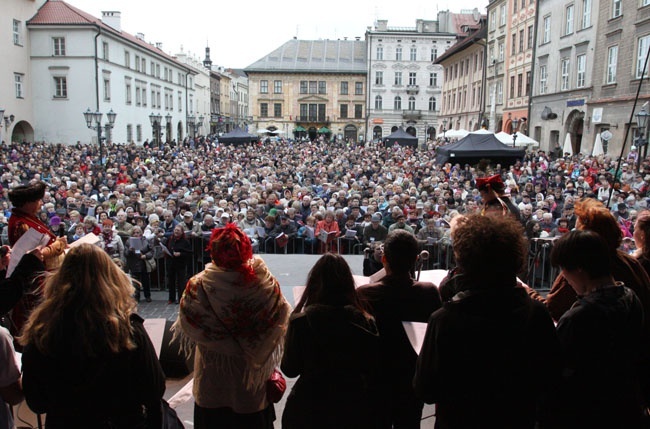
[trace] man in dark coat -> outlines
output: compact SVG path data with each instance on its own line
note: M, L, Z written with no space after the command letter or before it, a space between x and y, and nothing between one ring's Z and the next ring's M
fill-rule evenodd
M407 321L426 322L431 314L441 306L441 300L437 288L431 283L414 281L412 275L418 255L418 245L414 235L404 230L397 230L388 235L384 243L384 252L382 260L387 275L378 282L358 288L359 296L367 303L371 312L375 317L380 336L380 368L382 375L379 390L382 427L390 428L419 429L424 402L415 396L412 383L417 355L408 338L402 322Z

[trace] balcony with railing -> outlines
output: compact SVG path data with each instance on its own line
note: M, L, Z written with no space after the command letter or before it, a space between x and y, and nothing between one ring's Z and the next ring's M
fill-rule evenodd
M407 84L406 89L407 94L412 95L417 95L419 92L419 85L408 85Z
M404 110L403 109L402 114L403 119L408 120L417 120L421 119L422 115L421 110Z
M296 116L296 122L315 122L329 124L330 122L330 118L329 116L319 115L307 115L305 116Z

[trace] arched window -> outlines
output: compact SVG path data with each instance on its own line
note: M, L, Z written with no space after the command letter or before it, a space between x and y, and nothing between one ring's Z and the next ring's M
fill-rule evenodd
M381 96L379 95L378 94L375 98L375 109L378 110L382 110L383 106L383 100Z
M415 109L415 98L414 96L410 96L408 100L408 110L410 111L414 111Z
M394 100L394 110L401 110L402 106L401 101L401 97L397 96L396 96Z
M429 100L429 111L433 111L432 112L436 110L436 98L434 97L430 97Z

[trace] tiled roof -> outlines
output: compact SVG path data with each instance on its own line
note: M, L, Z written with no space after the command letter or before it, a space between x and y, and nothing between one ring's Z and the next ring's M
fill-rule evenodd
M287 42L277 49L244 69L248 72L300 72L333 73L367 73L367 63L366 42L361 40L298 40L294 39Z
M130 34L123 31L119 31L102 22L101 19L95 17L61 0L47 0L38 11L34 17L27 21L27 25L31 26L50 25L88 25L100 27L102 31L109 32L130 42L140 46L146 50L164 57L169 60L184 68L188 67L163 51L155 46Z
M487 35L487 25L483 25L480 29L448 48L440 57L439 55L433 64L441 64L450 57L468 48L482 39L485 39Z

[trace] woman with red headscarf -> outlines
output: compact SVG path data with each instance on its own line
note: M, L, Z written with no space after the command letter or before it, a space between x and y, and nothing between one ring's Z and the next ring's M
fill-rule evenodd
M510 200L509 196L505 194L505 185L502 180L500 174L486 177L476 179L476 184L483 202L483 207L480 214L484 215L509 216L518 221L520 220L520 212L517 206Z
M266 394L266 382L280 361L283 353L283 340L288 322L290 307L281 292L278 281L270 272L261 258L253 256L250 240L233 222L225 227L213 230L208 247L212 262L207 264L204 270L190 279L181 300L179 315L174 325L175 337L180 335L183 348L188 355L195 348L195 368L193 392L195 398L194 427L199 429L216 427L230 429L272 429L276 413Z

